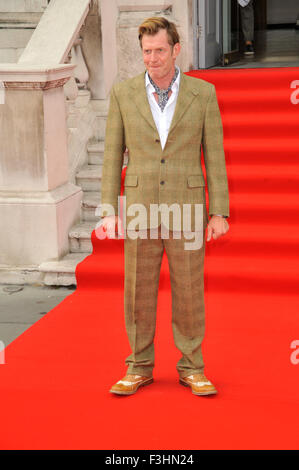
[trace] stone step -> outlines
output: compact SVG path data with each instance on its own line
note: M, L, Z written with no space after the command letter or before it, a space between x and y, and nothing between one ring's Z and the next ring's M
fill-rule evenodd
M96 226L96 222L82 222L72 228L69 233L70 249L71 253L91 253L92 251L91 235Z
M33 33L35 29L36 25L27 24L11 25L5 25L1 24L0 31L0 41L1 49L14 48L12 49L24 48L27 44Z
M85 252L86 253L70 253L60 260L56 261L49 261L42 263L39 267L39 271L44 274L44 285L63 286L77 285L75 273L76 266L85 259L89 255Z
M87 148L88 152L88 161L89 165L100 165L102 166L104 162L104 152L105 144L104 140L100 140L102 141L96 141L98 142L88 144ZM123 167L125 167L128 163L128 153L126 150L124 154Z
M76 184L80 186L85 191L99 191L101 187L102 167L101 165L86 165L76 174Z
M104 150L104 141L96 141L98 142L88 144L87 148L88 154L88 163L91 165L101 165L103 164Z
M107 118L109 107L109 99L92 99L91 102L92 107L97 116Z
M86 191L88 192L84 192L83 196L82 207L82 217L84 221L88 221L90 222L97 221L101 218L100 217L95 215L96 208L98 207L101 201L101 193L96 191Z
M1 31L3 29L9 30L14 29L12 30L21 29L35 29L37 25L37 22L33 21L6 21L0 20L0 27Z
M0 26L9 25L13 25L16 27L21 24L24 24L33 26L37 26L43 14L44 10L38 11L12 11L12 5L10 5L9 11L3 11L3 7L0 0ZM1 0L6 2L7 5L9 0Z
M17 63L21 55L24 50L24 48L0 48L0 63Z
M95 133L95 137L98 141L102 141L105 139L106 123L108 111L109 100L96 99L92 99L91 102L92 109L93 109L96 115Z
M49 0L15 0L11 1L7 0L0 0L0 10L2 14L5 12L13 12L17 14L21 14L25 12L43 12L47 6Z

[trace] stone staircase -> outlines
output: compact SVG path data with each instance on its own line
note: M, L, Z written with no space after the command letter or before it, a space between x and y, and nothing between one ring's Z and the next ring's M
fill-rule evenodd
M14 273L8 273L11 277L10 282L41 282L46 285L67 286L76 284L75 271L77 264L92 252L91 235L99 218L95 216L95 211L100 202L101 180L104 147L105 125L107 114L107 100L90 100L90 96L83 96L84 91L80 91L74 106L69 109L68 120L68 125L73 141L69 140L69 150L71 155L79 152L79 148L85 141L88 126L94 128L94 134L87 145L87 161L76 174L74 183L82 188L83 194L80 223L71 228L69 235L69 253L59 260L48 260L37 267L32 266L30 271L23 269L20 274L19 269ZM41 18L47 3L46 0L39 0L30 11L31 4L23 4L17 0L15 7L16 11L12 11L12 6L5 11L3 0L0 1L0 29L0 63L16 63L21 55ZM97 117L94 124L92 116L93 111ZM8 278L8 274L4 273L5 283ZM80 131L77 125L81 122Z
M32 5L23 3L19 1L11 2L0 0L0 63L16 63L22 53L33 33L43 13L47 3L43 0Z
M50 260L43 263L39 266L39 270L43 275L43 283L46 285L59 286L65 286L76 285L76 278L75 274L76 266L88 256L92 251L91 235L101 217L95 215L96 209L101 201L101 185L102 171L104 152L104 140L95 141L93 137L87 146L88 158L88 162L76 173L76 184L82 188L83 192L83 196L81 210L81 221L70 229L69 234L69 253L64 256L61 260ZM128 154L125 152L123 168L126 167L128 160ZM101 121L107 117L101 115Z
M69 148L71 167L70 181L81 187L83 191L80 222L71 228L69 232L69 252L60 260L49 260L44 262L39 266L7 268L2 277L7 282L18 283L35 282L47 285L60 286L76 285L75 271L77 264L92 252L91 234L100 218L95 216L95 211L101 200L101 181L104 147L105 127L107 115L107 100L99 99L90 99L86 90L81 90L73 105L68 108ZM48 0L15 0L8 3L7 0L0 0L0 63L17 63L48 4ZM92 119L95 114L95 121Z
M69 233L69 246L70 252L60 260L43 262L39 267L40 272L44 273L44 284L48 285L63 286L76 285L75 271L77 264L92 252L91 234L100 218L95 215L95 211L101 200L101 182L104 146L104 141L96 141L92 140L87 146L88 156L88 163L79 170L76 176L76 184L82 188L83 192L83 197L81 211L81 219L80 223L72 227Z

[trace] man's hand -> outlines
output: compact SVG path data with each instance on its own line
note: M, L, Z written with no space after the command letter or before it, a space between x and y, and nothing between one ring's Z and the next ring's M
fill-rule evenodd
M210 219L207 228L207 241L211 241L211 238L216 239L224 235L228 232L229 228L229 224L225 218L221 216L213 215Z
M122 236L123 234L123 229L121 219L117 216L111 215L113 216L108 216L103 218L103 224L102 222L103 231L107 233L107 237L113 239L117 238L118 227L119 227L119 231Z

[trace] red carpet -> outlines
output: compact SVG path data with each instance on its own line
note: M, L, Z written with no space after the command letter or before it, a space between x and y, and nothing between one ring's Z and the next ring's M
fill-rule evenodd
M167 261L164 257L158 302L155 383L130 397L115 397L107 391L125 372L124 359L130 352L125 331L123 313L123 240L98 241L93 233L94 252L77 267L78 289L6 348L6 364L0 366L1 425L0 444L1 449L299 449L297 419L299 408L299 353L290 348L292 341L299 340L299 253L298 249L299 229L299 106L291 103L291 82L299 79L299 68L219 70L191 72L196 76L215 84L224 124L224 137L230 193L230 230L225 238L208 243L205 266L206 334L203 347L206 374L219 390L218 396L198 397L191 394L190 390L179 385L175 366L179 356L172 339L170 297Z

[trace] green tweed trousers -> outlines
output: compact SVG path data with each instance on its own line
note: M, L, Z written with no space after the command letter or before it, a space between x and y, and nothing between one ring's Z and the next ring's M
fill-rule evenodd
M205 326L204 277L205 229L203 231L203 243L201 247L194 250L186 250L184 246L185 241L183 233L181 238L174 238L173 232L169 230L169 239L161 237L161 224L157 231L157 239L150 238L148 228L147 239L138 238L134 239L127 236L124 241L125 267L124 307L126 329L132 352L126 359L127 373L152 377L155 359L154 344L158 290L162 257L165 249L168 260L171 286L172 302L172 328L175 345L180 351L182 355L176 367L180 377L185 377L191 374L202 373L204 368L201 345L204 337Z

